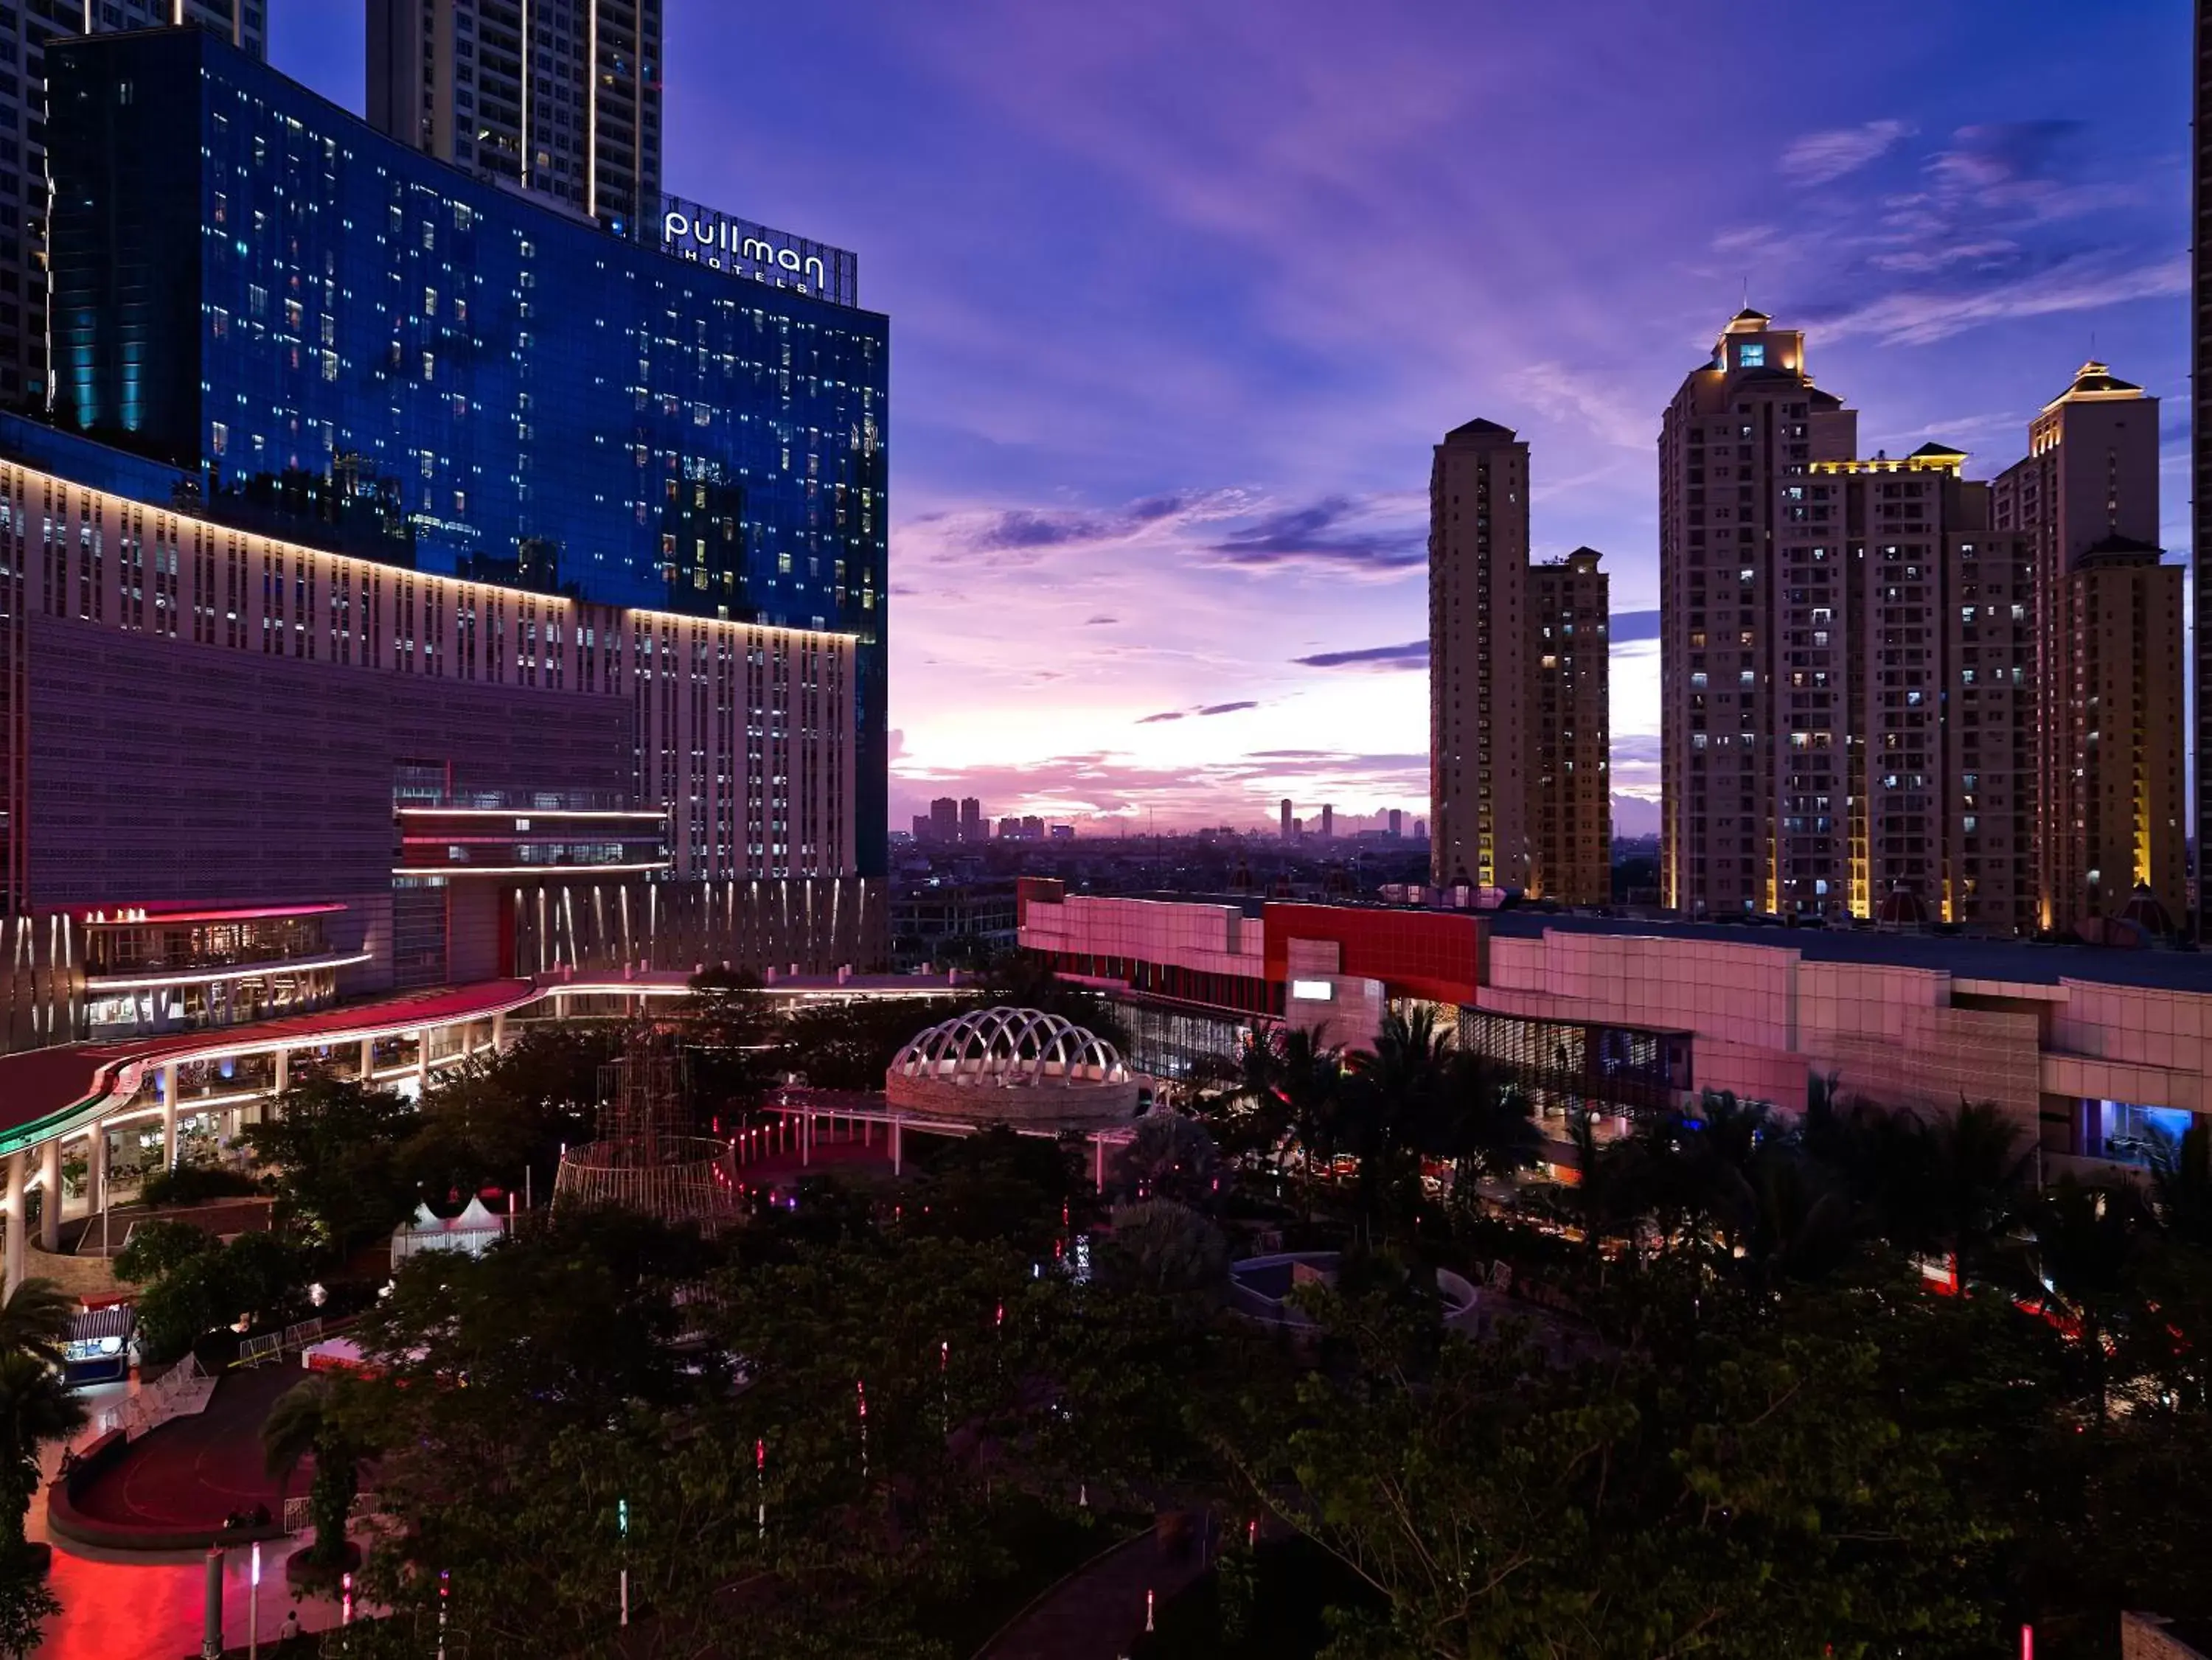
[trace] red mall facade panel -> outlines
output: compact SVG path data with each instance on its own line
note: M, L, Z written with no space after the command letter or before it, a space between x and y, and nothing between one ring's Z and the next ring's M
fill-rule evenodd
M1279 983L1290 978L1292 942L1328 942L1340 947L1339 974L1381 981L1388 996L1413 997L1459 1005L1474 1005L1483 978L1485 933L1479 918L1469 913L1269 902L1264 908L1265 973L1268 981Z

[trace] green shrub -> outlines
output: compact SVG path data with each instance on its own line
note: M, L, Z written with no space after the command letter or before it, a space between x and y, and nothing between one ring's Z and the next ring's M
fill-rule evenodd
M140 1194L143 1203L150 1206L188 1206L222 1198L254 1196L263 1191L259 1184L252 1177L224 1166L181 1163L173 1168L153 1172L146 1177Z

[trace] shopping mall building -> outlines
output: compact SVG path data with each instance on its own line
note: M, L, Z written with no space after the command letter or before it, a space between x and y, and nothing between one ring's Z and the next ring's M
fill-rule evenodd
M94 1184L133 1127L159 1126L161 1157L200 1128L226 1130L305 1066L416 1089L528 1015L672 996L702 965L773 970L784 984L834 984L884 959L887 319L857 307L854 257L751 226L725 251L723 228L605 227L409 149L210 34L181 27L49 43L52 420L0 415L0 1156L6 1160L8 1275L21 1274L25 1193L82 1151Z
M1106 990L1122 1004L1135 1068L1164 1079L1187 1075L1202 1057L1233 1058L1248 1033L1275 1026L1311 1027L1346 1050L1366 1045L1391 1003L1425 1001L1453 1012L1461 1044L1493 1059L1530 1093L1547 1131L1564 1144L1568 1112L1584 1106L1619 1122L1719 1089L1802 1112L1812 1079L1834 1075L1844 1094L1932 1112L1954 1109L1961 1099L1996 1101L2040 1152L2044 1176L2143 1163L2155 1131L2172 1135L2212 1108L2212 976L2202 954L1999 942L1899 933L1664 924L1511 910L1489 912L1233 900L1108 898L1068 894L1058 881L1025 878L1018 895L1020 945L1059 971Z

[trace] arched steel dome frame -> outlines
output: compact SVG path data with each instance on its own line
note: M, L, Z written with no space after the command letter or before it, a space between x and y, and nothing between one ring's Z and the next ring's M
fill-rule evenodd
M1110 1044L1058 1015L1036 1009L998 1006L970 1012L930 1028L908 1041L894 1057L889 1070L894 1076L1000 1087L1127 1081L1128 1075L1120 1054Z

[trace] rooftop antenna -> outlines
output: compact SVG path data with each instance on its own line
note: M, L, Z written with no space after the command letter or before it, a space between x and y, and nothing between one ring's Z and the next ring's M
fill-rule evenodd
M1743 281L1743 301L1741 309L1747 311L1750 310L1748 287L1748 276L1747 273Z

